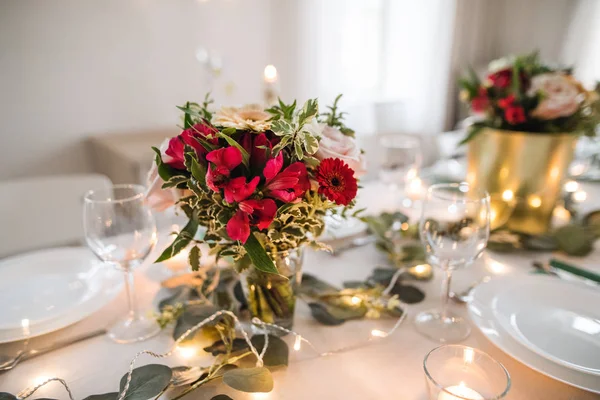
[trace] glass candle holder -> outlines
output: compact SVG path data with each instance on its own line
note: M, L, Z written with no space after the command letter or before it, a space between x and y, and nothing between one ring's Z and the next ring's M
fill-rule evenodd
M510 375L503 365L484 352L471 347L460 345L444 345L431 350L424 359L424 369L427 387L430 400L491 400L504 398L507 394L511 385Z

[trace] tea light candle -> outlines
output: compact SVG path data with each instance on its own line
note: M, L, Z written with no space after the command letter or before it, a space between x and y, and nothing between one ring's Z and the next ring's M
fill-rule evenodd
M415 177L409 179L406 186L406 194L408 198L414 201L422 199L423 193L423 186L422 182L420 178L415 176Z
M438 400L462 400L466 399L473 400L484 400L484 397L474 390L468 387L462 382L459 385L446 387L444 392L443 390L438 397Z

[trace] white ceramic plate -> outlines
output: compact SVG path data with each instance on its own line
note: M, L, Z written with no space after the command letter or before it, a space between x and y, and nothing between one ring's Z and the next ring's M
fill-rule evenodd
M86 247L66 247L34 252L5 259L0 262L0 302L3 306L0 311L0 343L21 340L28 336L23 327L23 321L28 320L30 337L41 335L64 327L83 319L111 301L121 290L123 283L122 273L100 262Z
M519 340L523 333L509 332L506 328L511 326L511 316L507 318L508 324L499 321L506 316L498 317L498 306L505 312L510 303L507 297L521 295L519 308L526 310L534 307L538 304L536 298L539 294L532 289L537 286L545 290L552 288L554 296L563 307L575 303L579 304L578 299L584 301L585 297L580 295L581 291L590 290L588 286L562 281L554 277L520 275L518 276L494 279L490 282L475 289L473 293L473 299L469 304L469 313L474 323L490 341L511 356L535 370L567 384L600 394L600 379L596 375L578 370L552 359L557 357L556 353L541 355L536 348L529 343ZM553 337L553 342L564 335L564 329L559 333L555 332L559 326L554 322L542 321L542 314L536 316L529 311L515 313L516 325L524 330L530 329L531 325L537 323L546 327L540 337L540 330L536 333L529 331L525 334L539 346L544 337ZM571 339L579 344L554 342L553 346L561 348L561 355L568 348L574 348L582 345L581 339ZM587 344L589 353L598 351L594 344ZM560 303L560 299L568 296L573 298ZM532 319L529 323L521 322L527 316ZM589 304L584 311L594 307L594 304ZM529 296L523 295L527 290L531 292ZM566 288L572 285L576 288ZM525 298L530 303L525 303Z

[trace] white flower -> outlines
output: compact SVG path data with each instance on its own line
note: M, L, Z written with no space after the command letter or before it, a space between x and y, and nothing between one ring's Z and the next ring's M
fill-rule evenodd
M322 160L328 158L338 158L345 162L355 172L355 176L358 177L366 173L366 160L360 149L357 145L355 139L349 136L344 135L339 129L322 124L321 139L319 143L319 148L315 156L317 159Z
M241 130L250 130L260 132L270 129L271 124L268 120L271 116L261 105L255 104L250 104L240 108L234 107L222 107L219 111L215 113L212 119L212 124L216 126L228 128L233 128Z
M158 168L155 162L153 163L147 178L147 184L148 188L145 195L146 202L152 210L160 212L172 206L181 198L184 191L174 188L162 189L162 185L165 183L158 173ZM165 152L169 145L169 139L165 139L160 147L161 155L164 162L168 161L170 158Z
M513 56L510 56L502 58L491 61L488 65L488 74L492 74L499 71L507 69L512 67L514 62L515 57Z
M539 93L542 97L540 102L536 108L531 113L532 116L544 120L549 120L561 117L567 117L575 113L579 108L583 98L581 95L580 86L570 77L561 73L546 73L537 75L532 78L530 89L528 91L528 96L533 96Z

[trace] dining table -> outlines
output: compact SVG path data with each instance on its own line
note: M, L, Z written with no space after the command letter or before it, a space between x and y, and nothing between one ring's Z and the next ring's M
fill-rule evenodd
M297 351L292 350L293 336L284 337L290 348L290 358L288 367L278 367L273 370L274 388L270 393L245 393L236 391L217 381L208 384L188 395L190 399L209 399L218 394L226 394L235 400L256 399L306 400L311 399L390 399L427 400L428 396L423 366L424 356L440 344L418 334L413 323L413 317L423 310L435 308L440 302L441 272L436 269L432 281L412 283L427 295L421 303L403 306L408 316L394 333L384 338L369 340L372 330L389 331L397 321L389 318L352 320L337 326L322 325L313 319L307 304L299 299L295 314L293 330L312 343L316 350L304 345ZM172 327L167 327L150 340L131 344L117 344L105 336L96 337L26 361L9 371L0 374L0 392L17 393L50 377L60 377L67 382L75 399L82 399L90 395L118 391L120 378L128 371L131 360L141 349L164 353L173 346ZM470 336L460 343L484 351L503 364L511 375L511 388L506 398L512 400L576 400L599 399L600 395L580 389L554 379L529 367L500 350L471 322L466 305L451 303L452 310L468 320L472 329ZM524 252L497 253L488 250L470 266L456 271L453 277L452 289L459 292L483 277L524 276L532 274L532 261L547 261L553 256L600 273L600 248L599 244L591 254L580 258L569 257L562 254ZM387 258L372 244L346 250L335 256L326 252L307 249L302 270L339 287L344 281L363 280L378 266L386 266ZM136 294L140 308L152 312L163 294L160 283L174 274L162 263L153 263L157 256L167 244L168 233L162 232L155 250L135 272ZM28 345L33 348L108 326L126 312L125 293L121 293L110 304L81 321L58 331L31 339ZM374 180L366 183L360 188L358 207L367 207L365 214L374 214L397 207L396 200L386 185ZM142 354L135 366L154 363L165 364L171 367L186 365L209 365L213 357L199 347L197 351L177 352L163 360ZM68 399L67 391L57 382L53 382L38 390L31 398ZM586 208L600 207L600 184L582 184L587 193ZM18 351L23 342L0 345L0 354L10 354ZM328 355L320 354L341 348L350 349ZM413 210L412 218L417 218L418 210ZM39 268L53 268L48 264Z

